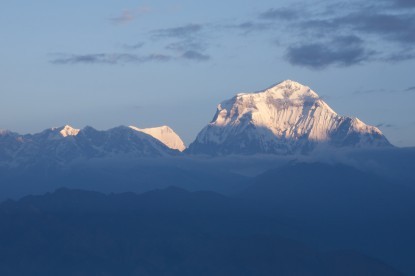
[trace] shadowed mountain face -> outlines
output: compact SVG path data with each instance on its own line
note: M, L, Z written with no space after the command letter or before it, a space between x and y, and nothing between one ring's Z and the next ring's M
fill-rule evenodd
M0 204L0 271L1 275L401 275L398 271L381 261L350 250L324 251L294 240L284 238L278 234L278 229L287 227L284 220L269 216L238 199L232 199L209 192L198 192L192 193L175 188L137 195L130 193L114 195L63 189L47 195L26 197L18 201L8 201Z
M233 98L218 105L217 111L211 123L206 126L198 135L196 139L189 147L188 152L195 154L223 155L234 154L251 154L260 153L281 154L308 153L318 146L341 148L347 147L356 148L387 147L391 146L380 130L373 126L368 126L358 119L337 115L312 89L293 81L287 80L261 92L238 94Z

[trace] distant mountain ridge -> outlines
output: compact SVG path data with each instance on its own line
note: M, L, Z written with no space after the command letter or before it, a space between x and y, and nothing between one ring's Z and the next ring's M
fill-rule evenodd
M219 104L214 118L198 135L196 139L189 147L188 151L195 154L211 154L215 155L263 153L275 154L307 153L319 146L364 148L377 147L390 147L391 145L378 128L367 125L358 119L339 115L333 110L313 91L308 87L290 80L286 80L272 87L259 92L238 94L234 97Z
M47 129L39 133L22 135L4 130L0 135L0 164L8 164L13 166L26 165L31 165L39 163L56 164L64 164L79 159L104 158L109 158L117 156L130 157L156 157L177 155L181 152L169 147L159 140L150 135L127 126L120 126L104 131L100 131L88 126L82 129L76 129L68 125L63 127Z
M136 158L147 157L175 156L183 153L211 155L277 154L281 155L298 154L307 154L318 148L375 148L392 146L379 129L365 124L358 119L339 115L333 110L310 88L294 81L286 80L268 89L253 93L241 93L219 104L212 122L202 129L193 143L187 149L181 138L168 126L141 129L134 126L120 126L102 132L91 127L77 129L67 125L62 127L47 129L39 133L23 135L0 129L0 165L30 165L40 162L63 164L79 159L126 157Z
M28 196L16 201L10 200L0 203L0 243L2 250L0 254L0 275L186 275L219 275L223 276L246 275L366 275L399 276L401 267L387 259L378 257L378 251L369 254L355 247L344 246L324 251L317 246L280 232L282 228L294 234L298 232L298 223L284 218L270 209L260 209L250 202L210 192L190 192L177 188L171 187L137 195L133 193L105 194L85 190L62 189L41 196ZM319 230L323 232L327 228L338 235L344 225L337 225L331 221L323 220ZM358 236L355 231L338 237L343 240ZM399 257L405 256L403 250L390 253ZM307 230L313 226L301 220ZM411 237L412 232L408 231L405 237ZM410 238L408 249L414 243ZM387 250L387 246L381 246L381 250ZM372 234L373 228L365 231ZM324 240L319 242L324 245L328 242ZM371 234L368 240L374 240Z

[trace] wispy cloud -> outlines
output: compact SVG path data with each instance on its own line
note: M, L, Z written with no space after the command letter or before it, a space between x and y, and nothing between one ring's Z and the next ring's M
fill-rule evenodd
M378 89L360 90L354 92L354 94L358 95L369 94L393 94L402 93L415 92L415 86L413 86L403 89L386 89L382 88Z
M96 54L75 55L71 54L60 54L49 62L56 64L108 64L112 65L119 64L135 63L137 64L154 61L159 62L164 62L169 61L173 58L171 56L160 54L153 54L141 56L132 54L120 53L100 53Z
M397 127L393 124L387 123L380 123L375 126L379 128L383 127L386 128L390 128Z
M179 52L183 52L191 50L197 51L201 52L206 50L206 43L204 43L195 39L191 40L188 39L177 41L167 44L165 48L169 50L171 50Z
M222 27L224 29L234 29L242 31L242 35L246 35L253 32L267 31L273 27L273 25L269 23L250 21L246 21L244 22L231 25L227 25Z
M143 42L138 42L140 43L130 44L124 44L123 47L124 49L129 50L136 50L141 48L146 44Z
M298 65L308 67L314 69L323 69L331 65L348 66L367 61L373 57L374 52L364 48L362 40L355 36L346 36L342 37L337 37L327 43L307 43L296 46L290 46L287 50L286 57L289 62L294 65Z
M415 1L411 0L392 0L392 3L395 7L400 8L415 8Z
M199 61L206 61L210 59L210 56L208 55L203 54L199 52L191 50L187 51L185 51L182 55L183 58L185 59Z
M120 15L110 18L110 21L115 24L125 24L135 20L139 15L145 14L150 12L151 10L151 8L147 6L141 6L141 7L134 9L124 10Z
M119 65L126 64L141 64L151 62L164 62L184 60L199 61L206 61L210 59L210 56L197 51L188 50L178 55L152 54L146 55L140 55L125 53L106 53L84 54L80 55L72 54L54 54L55 58L49 61L53 64L59 65L94 64Z
M119 15L115 17L109 19L115 24L121 24L128 23L134 20L136 16L133 12L129 10L125 10Z
M415 41L415 13L408 13L406 12L398 14L391 14L384 11L369 11L365 10L348 14L348 15L336 18L330 21L336 29L343 29L344 27L348 27L357 32L362 32L362 33L375 35L379 38L393 42L396 42L404 44L413 44Z
M258 17L261 19L268 20L286 20L290 21L293 20L298 19L300 15L299 10L298 8L293 8L283 7L281 8L271 8L264 12L260 13Z
M391 90L389 90L381 88L382 89L374 89L358 90L353 93L353 94L357 95L372 94L380 94L395 93Z
M406 92L415 92L415 86L411 86L413 87L409 87L404 90Z
M186 25L172 28L168 28L155 30L152 33L154 37L164 37L183 38L191 36L192 36L198 33L203 30L203 25L197 24L188 24Z
M255 19L241 23L238 27L247 29L267 31L284 42L275 46L286 48L286 60L294 65L306 67L313 69L322 69L332 66L350 66L372 61L393 62L415 59L415 50L413 46L415 42L415 0L371 0L364 2L352 0L346 3L342 1L321 1L311 4L277 7L273 7L259 13ZM354 38L350 43L339 43L339 37ZM264 22L270 25L261 26Z
M163 40L167 42L165 49L171 51L175 52L176 55L179 55L179 59L191 60L196 61L207 61L211 59L210 55L206 54L205 51L207 47L207 43L203 33L207 26L200 24L195 24L191 23L193 24L189 24L176 27L160 29L155 30L150 33L154 39Z
M381 60L382 61L390 62L391 63L395 63L403 61L415 59L415 51L410 47L406 47L406 49L402 49L402 50L391 53L386 54Z
M333 66L344 67L357 65L375 61L384 62L400 62L406 60L415 59L415 5L413 0L369 0L364 3L357 0L351 0L347 2L340 0L328 1L304 2L287 6L277 6L264 9L248 19L217 22L193 23L152 30L147 33L146 46L157 47L156 52L166 52L164 60L178 60L209 61L211 57L208 50L213 45L219 45L212 40L221 36L238 35L250 35L265 34L269 41L279 41L273 46L281 48L285 60L292 65L321 70ZM104 63L108 64L131 63L140 63L156 60L149 55L131 55L133 50L142 49L144 42L133 44L123 44L123 50L129 53L78 55L68 55L58 57L51 62L64 64L77 63ZM136 9L125 10L121 14L110 19L115 24L129 23L141 15L152 11L147 7L141 7Z

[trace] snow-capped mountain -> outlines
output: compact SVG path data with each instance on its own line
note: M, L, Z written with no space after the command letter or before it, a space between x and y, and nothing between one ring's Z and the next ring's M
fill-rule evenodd
M339 115L334 111L313 91L308 87L290 80L286 80L272 87L262 91L253 93L241 93L230 99L225 101L218 105L216 114L213 119L198 135L196 139L189 147L188 152L198 154L211 154L215 155L267 153L279 154L302 153L310 152L318 146L341 147L386 147L391 145L378 128L367 125L358 119Z
M70 136L74 136L78 135L78 134L80 130L81 129L75 129L72 127L68 125L64 126L64 127L60 129L59 133L64 137Z
M263 91L252 93L241 93L219 104L214 119L198 135L195 141L187 149L178 135L168 126L141 129L133 126L122 126L103 131L88 127L76 129L68 125L58 128L51 128L35 134L22 135L5 130L0 130L0 165L32 165L40 162L63 164L76 160L83 159L117 157L149 157L178 155L182 151L194 154L224 155L229 154L253 154L257 153L280 154L308 153L317 148L323 147L334 148L345 147L362 148L387 147L392 146L377 127L367 125L358 119L339 115L334 111L310 88L293 81L287 80Z
M14 166L25 165L34 165L40 163L63 164L76 160L96 158L107 158L120 156L133 158L138 157L151 157L168 156L180 154L178 150L170 148L152 136L125 126L120 126L104 131L100 131L90 127L86 127L80 130L67 125L63 127L47 129L39 133L23 135L7 131L0 132L0 165L10 165Z
M141 129L134 126L130 126L131 129L145 133L153 137L161 142L171 149L175 149L181 151L185 151L186 147L184 143L180 137L169 127L167 126L163 126L151 128L147 128Z

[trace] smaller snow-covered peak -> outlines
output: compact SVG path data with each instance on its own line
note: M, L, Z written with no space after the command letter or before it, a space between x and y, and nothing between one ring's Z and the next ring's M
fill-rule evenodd
M6 135L10 133L10 131L5 129L0 129L0 136Z
M74 136L78 135L78 134L80 130L81 129L76 129L72 127L69 125L65 125L61 131L60 130L60 134L64 137L70 136Z
M359 119L355 117L353 117L351 122L351 126L353 130L353 131L367 133L372 133L380 135L384 135L382 133L377 127L373 126L367 125Z
M130 126L130 128L137 131L142 132L151 136L158 140L164 144L168 147L172 149L176 149L177 150L182 151L187 148L186 147L184 143L178 135L169 127L164 125L159 127L141 129L134 126Z

